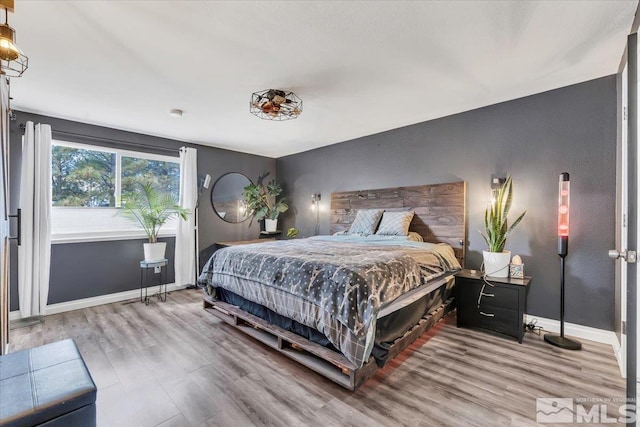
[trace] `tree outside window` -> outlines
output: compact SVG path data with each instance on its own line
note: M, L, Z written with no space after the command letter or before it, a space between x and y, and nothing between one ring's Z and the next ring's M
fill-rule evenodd
M123 195L135 191L136 183L141 182L151 182L159 191L177 195L179 194L179 184L180 174L179 165L178 163L122 156L122 189L121 191Z
M116 157L115 153L83 149L79 149L53 145L52 150L52 196L53 206L115 207L115 179Z
M165 157L140 153L133 154L122 150L83 148L80 145L54 141L52 148L52 199L54 207L118 207L121 197L134 189L137 182L151 182L160 190L179 195L180 168L177 162L159 159Z

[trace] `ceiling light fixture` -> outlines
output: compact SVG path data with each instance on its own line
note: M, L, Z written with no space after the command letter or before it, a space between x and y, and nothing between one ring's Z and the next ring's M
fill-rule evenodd
M15 30L8 25L8 12L14 10L14 0L0 0L0 7L4 8L5 12L5 23L0 25L0 73L10 77L20 77L28 67L28 58L15 43Z
M253 93L251 97L250 112L258 117L267 120L272 120L283 121L297 118L302 113L302 100L292 92L274 89L268 89L263 91Z
M183 110L179 109L173 109L169 111L169 113L172 117L176 117L177 118L182 117L183 113Z

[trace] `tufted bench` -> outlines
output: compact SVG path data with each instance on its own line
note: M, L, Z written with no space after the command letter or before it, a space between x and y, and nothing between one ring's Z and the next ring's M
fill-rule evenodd
M83 427L96 425L96 387L86 366L73 340L67 339L31 349L0 356L0 426L48 426Z

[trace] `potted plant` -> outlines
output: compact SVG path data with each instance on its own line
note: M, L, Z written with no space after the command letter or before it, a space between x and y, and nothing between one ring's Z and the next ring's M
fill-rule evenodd
M480 232L488 246L488 251L483 251L484 268L487 275L497 277L507 277L509 273L509 264L511 255L510 251L505 251L504 249L509 233L518 225L525 215L526 211L521 214L513 223L510 227L508 224L508 215L511 207L513 194L513 189L511 176L509 176L498 190L495 198L485 211L484 216L484 233Z
M150 242L144 244L144 257L145 261L155 261L164 259L166 247L166 242L156 242L160 228L170 219L176 216L186 220L190 210L180 207L174 195L158 191L150 182L139 182L136 186L135 190L123 196L121 215L129 219L141 227L145 232Z
M282 193L282 188L272 179L267 185L261 183L247 185L243 190L243 196L248 209L254 214L257 220L265 219L265 232L273 232L277 231L277 221L279 214L288 210L288 206L281 198L278 202L277 197Z

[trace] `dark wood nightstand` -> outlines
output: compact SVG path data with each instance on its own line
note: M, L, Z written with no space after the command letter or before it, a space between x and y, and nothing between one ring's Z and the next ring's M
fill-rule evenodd
M479 270L473 274L471 270L465 269L456 274L457 326L480 328L494 331L517 338L521 344L525 333L524 320L528 288L531 278L527 276L523 279L487 277L485 283Z
M266 243L275 241L276 239L275 237L271 237L269 238L263 238L248 240L239 241L235 241L217 242L215 243L218 249L221 248L232 246L261 243Z

